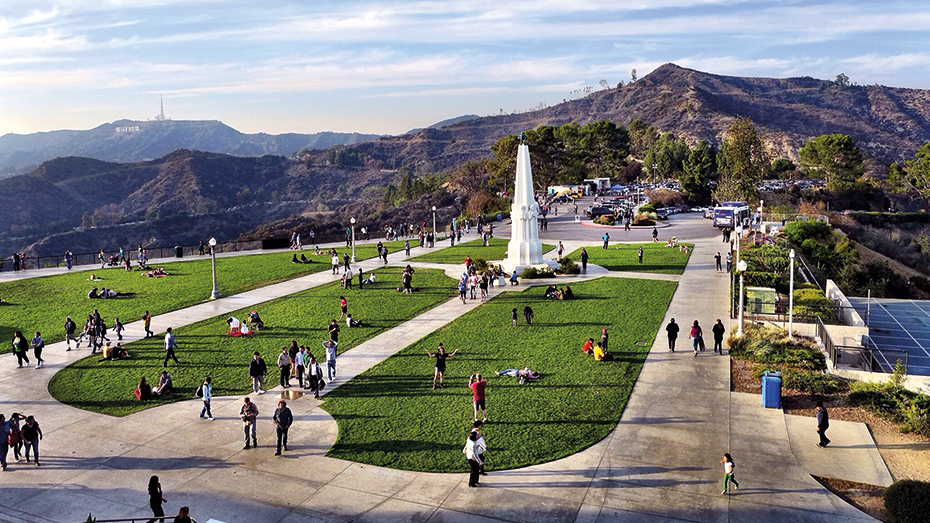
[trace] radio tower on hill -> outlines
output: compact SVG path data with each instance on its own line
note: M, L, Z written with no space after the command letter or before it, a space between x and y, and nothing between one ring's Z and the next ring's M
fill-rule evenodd
M165 121L168 119L165 117L163 101L163 96L161 96L160 99L160 113L155 118L156 121Z

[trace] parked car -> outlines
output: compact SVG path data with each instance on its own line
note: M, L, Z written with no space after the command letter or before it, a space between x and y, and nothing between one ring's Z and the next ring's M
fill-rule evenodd
M602 216L607 215L615 215L614 210L609 207L603 206L598 206L592 208L588 214L591 218L596 220Z

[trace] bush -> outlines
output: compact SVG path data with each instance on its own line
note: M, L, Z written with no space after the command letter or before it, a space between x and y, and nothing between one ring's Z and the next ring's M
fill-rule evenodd
M919 522L930 521L930 482L907 479L897 481L886 489L883 498L885 508L892 523Z
M729 355L734 358L760 363L778 364L806 370L821 371L826 369L826 363L825 356L817 349L812 347L812 343L799 338L789 339L785 330L772 327L749 326L745 330L745 336L731 336L728 341L729 348Z
M830 395L842 392L847 389L847 382L832 376L818 372L794 369L786 369L783 373L783 386L786 388L806 393L822 395Z
M833 302L827 298L821 290L814 288L805 288L794 290L794 314L798 316L818 316L826 323L831 324L835 324L839 322Z
M473 266L475 267L477 272L482 273L480 272L485 272L489 269L489 265L487 261L482 258L475 258L472 262Z
M892 383L875 383L859 382L853 384L847 401L853 405L859 406L899 424L902 432L911 432L924 436L930 436L930 396L913 392L903 388L897 387Z
M571 258L565 257L558 260L560 265L558 271L559 273L568 275L580 273L580 269L574 261Z
M548 278L555 277L555 273L551 269L547 267L541 268L529 267L520 274L520 278L529 279Z
M651 226L655 225L655 218L651 218L649 215L643 214L637 214L633 220L631 225L644 226Z
M784 228L784 232L793 243L800 245L807 239L816 238L825 238L831 236L831 227L825 223L818 220L811 220L807 221L796 221L788 222Z
M651 213L656 213L656 209L652 204L648 203L639 206L638 213L642 214Z
M614 225L615 219L613 215L603 215L594 220L594 222L603 225Z

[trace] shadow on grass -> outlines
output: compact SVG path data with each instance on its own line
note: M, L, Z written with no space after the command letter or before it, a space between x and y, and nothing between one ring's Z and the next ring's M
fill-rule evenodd
M459 450L461 445L455 444L441 443L433 441L403 440L391 440L380 440L368 442L343 444L336 443L328 454L329 456L338 458L340 454L353 455L357 453L381 453L390 454L412 452L435 452Z

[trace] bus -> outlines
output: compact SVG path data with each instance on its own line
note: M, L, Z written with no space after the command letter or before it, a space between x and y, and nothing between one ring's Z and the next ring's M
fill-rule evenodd
M746 202L738 201L740 202L723 202L714 208L713 219L713 226L719 228L729 228L733 229L740 224L746 228L749 224L751 210Z

